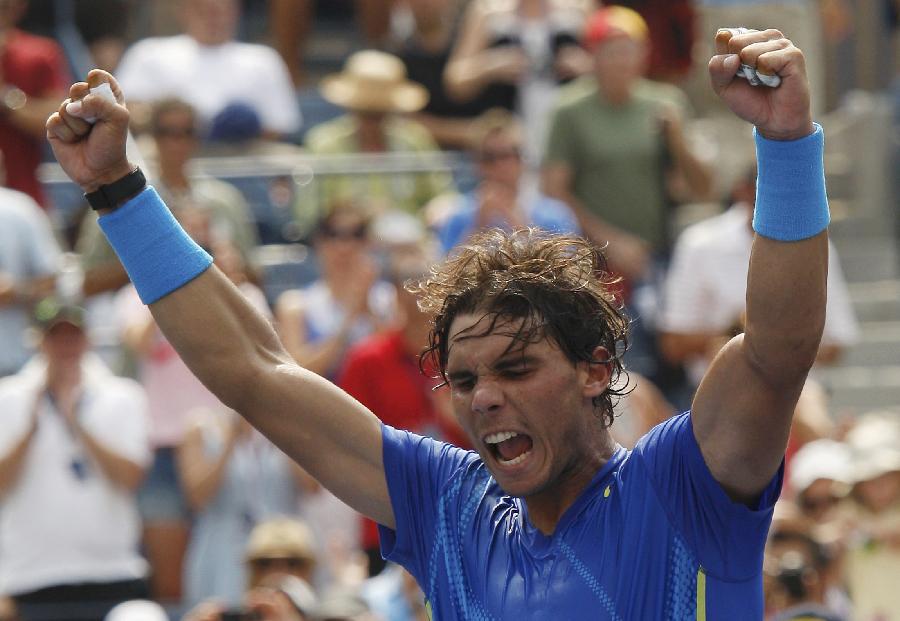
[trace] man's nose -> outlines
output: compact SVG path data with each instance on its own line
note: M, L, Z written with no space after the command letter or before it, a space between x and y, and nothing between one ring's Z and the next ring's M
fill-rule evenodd
M482 414L488 414L498 410L502 407L504 400L503 390L493 378L480 378L473 394L472 403L472 410L477 413Z

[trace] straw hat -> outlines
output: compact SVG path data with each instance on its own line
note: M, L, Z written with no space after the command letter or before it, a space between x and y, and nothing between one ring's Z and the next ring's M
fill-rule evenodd
M259 523L251 532L245 553L246 559L250 561L261 559L295 558L316 561L316 554L313 533L305 523L287 517L278 517Z
M429 99L428 91L420 84L407 80L405 66L399 58L390 54L374 50L364 50L352 54L347 60L341 72L325 76L320 83L320 90L324 98L330 102L350 110L378 112L414 112L423 108Z

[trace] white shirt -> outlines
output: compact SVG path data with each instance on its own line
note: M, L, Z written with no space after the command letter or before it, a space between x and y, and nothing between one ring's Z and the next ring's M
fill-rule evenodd
M676 242L666 280L660 331L670 333L723 333L738 322L745 309L746 285L753 234L748 222L748 207L738 203L722 214L702 221L686 228ZM850 346L858 339L859 330L836 250L830 245L827 290L826 317L822 343L831 345ZM698 382L705 371L709 360L696 360L688 367L692 381Z
M247 104L258 113L263 129L285 134L297 131L301 123L299 106L288 70L280 56L271 48L265 45L230 41L218 46L203 46L187 34L168 37L147 38L139 41L126 51L116 71L116 76L127 99L138 101L154 101L169 97L178 97L194 106L203 120L209 121L228 104L238 102Z
M40 399L38 428L30 444L18 479L0 500L0 594L18 594L56 585L86 582L109 582L140 578L146 574L146 562L138 553L141 524L134 493L110 482L74 436L49 399L45 396ZM90 372L84 374L84 394L79 411L79 421L92 437L131 461L146 467L151 457L147 436L146 400L141 388L133 380ZM37 373L24 373L0 380L0 455L7 455L29 430L33 407L44 375Z

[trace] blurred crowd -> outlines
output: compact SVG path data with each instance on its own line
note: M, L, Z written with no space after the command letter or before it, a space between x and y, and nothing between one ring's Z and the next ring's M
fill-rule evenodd
M817 119L832 108L831 53L855 27L852 0L635 0L604 4L596 0L78 0L0 0L0 527L0 620L212 621L334 619L400 621L429 619L428 607L413 577L381 560L377 529L333 496L194 379L139 298L85 203L38 172L49 156L42 125L89 63L112 72L125 92L132 117L133 153L184 228L276 329L296 362L341 386L387 423L467 447L440 381L417 357L427 340L428 322L405 287L481 229L531 227L586 236L604 248L632 329L624 357L633 389L620 403L612 432L624 447L671 414L686 409L708 363L728 339L742 331L756 177L749 128L730 126L703 78L717 26L778 27L805 51ZM835 420L814 369L797 409L764 567L770 619L900 620L900 418L895 405L849 420ZM304 162L290 174L266 178L265 201L295 224L271 235L257 199L219 175L200 172L199 160L223 171L234 157ZM826 328L816 366L834 365L860 336L837 251L831 250ZM896 28L900 3L885 0L876 4L886 34ZM722 131L700 139L688 129L698 119L720 119ZM340 66L322 69L321 50L336 47ZM273 249L289 258L273 267Z

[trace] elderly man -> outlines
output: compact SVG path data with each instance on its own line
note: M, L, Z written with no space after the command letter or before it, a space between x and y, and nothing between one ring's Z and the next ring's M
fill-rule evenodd
M802 53L777 31L719 31L710 68L713 87L739 117L756 126L760 173L745 334L730 341L708 372L690 411L652 429L629 453L609 436L615 396L623 392L621 357L628 321L619 312L598 252L587 241L524 230L508 235L495 231L472 242L420 284L423 308L435 315L428 354L449 384L452 408L477 452L469 452L382 424L370 411L323 378L295 365L272 329L174 223L161 200L126 157L124 147L128 116L123 94L112 77L99 71L88 76L109 80L118 104L89 93L87 82L72 85L69 101L48 122L48 132L60 164L102 212L101 224L160 326L194 372L227 404L246 417L337 496L382 525L382 552L417 577L435 618L673 619L677 618L758 619L762 616L762 549L781 481L781 466L793 409L817 350L824 320L828 212L822 161L823 133L812 121ZM742 62L781 79L778 88L753 86L736 76Z

